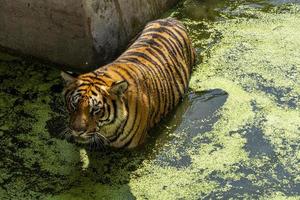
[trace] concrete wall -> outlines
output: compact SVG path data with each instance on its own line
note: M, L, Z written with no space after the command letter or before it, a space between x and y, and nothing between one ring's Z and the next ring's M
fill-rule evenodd
M99 66L111 60L123 51L130 39L143 27L145 23L157 17L164 11L172 6L178 0L82 0L0 0L0 46L41 58L79 70L86 70L93 66Z

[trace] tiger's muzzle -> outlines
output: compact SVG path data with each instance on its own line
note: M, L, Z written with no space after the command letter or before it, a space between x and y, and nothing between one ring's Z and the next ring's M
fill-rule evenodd
M72 136L75 141L79 143L85 143L83 144L89 143L90 139L93 137L94 133L92 133L92 134L85 131L78 131L80 132L72 130L71 133Z

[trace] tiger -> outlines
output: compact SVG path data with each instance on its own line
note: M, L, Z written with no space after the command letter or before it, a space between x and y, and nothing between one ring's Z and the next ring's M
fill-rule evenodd
M188 89L192 68L195 63L195 52L192 43L182 22L172 18L160 19L147 23L145 27L134 42L130 45L128 49L112 62L90 72L81 74L77 77L65 72L60 72L65 84L63 93L69 115L69 134L77 143L86 144L95 144L106 147L131 149L144 143L148 131L172 110L180 101Z

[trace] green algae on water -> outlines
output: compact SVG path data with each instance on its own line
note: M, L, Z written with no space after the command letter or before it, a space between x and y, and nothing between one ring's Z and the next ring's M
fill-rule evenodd
M213 130L204 134L211 138L210 143L194 144L193 148L187 149L192 159L192 163L189 167L182 169L162 167L154 162L145 161L143 168L138 169L140 179L132 179L130 183L132 189L139 199L147 198L152 199L160 198L167 199L181 198L192 199L197 199L201 196L205 197L242 197L246 198L263 196L274 191L279 191L291 195L299 195L300 188L299 177L299 135L300 131L299 118L299 80L295 78L299 71L300 62L299 57L299 50L300 12L295 12L300 6L287 6L292 12L277 13L267 13L250 8L245 11L255 17L250 19L236 18L215 23L205 27L212 27L207 32L221 33L220 40L215 40L215 44L211 47L209 42L195 40L196 45L206 44L209 49L201 52L203 57L202 63L197 66L191 80L191 87L195 90L203 90L219 88L227 92L229 96L221 111L221 117L215 125ZM188 19L183 19L189 30L193 28L198 22ZM265 145L260 147L251 147L253 141ZM150 184L156 185L154 189L149 189ZM236 193L234 188L239 188L240 192ZM260 138L257 142L253 137ZM242 7L239 10L248 8ZM179 148L175 146L171 148Z
M145 147L134 151L114 151L92 152L84 150L55 136L65 121L60 93L62 85L59 76L59 71L52 67L7 56L0 56L0 73L2 80L0 90L0 108L1 112L0 133L1 155L5 155L0 165L0 199L7 199L139 199L299 199L300 194L300 145L300 111L300 86L299 82L300 68L299 32L300 28L300 6L296 4L266 5L257 1L237 2L223 2L210 8L208 15L201 13L188 13L188 9L197 12L197 7L203 3L202 12L208 5L206 1L184 1L178 8L168 15L180 18L186 25L197 51L199 61L192 75L190 86L193 91L210 91L197 94L197 98L188 101L184 100L167 122L161 123L159 131ZM220 106L210 111L206 111L214 104ZM223 91L213 95L209 96L211 91ZM217 99L224 93L226 98Z

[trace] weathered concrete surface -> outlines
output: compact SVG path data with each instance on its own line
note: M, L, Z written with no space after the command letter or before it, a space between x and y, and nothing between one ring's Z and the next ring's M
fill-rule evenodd
M148 21L158 16L164 11L178 1L176 0L133 0L129 1L121 0L50 0L17 0L13 1L9 0L0 0L0 46L6 47L24 53L65 65L69 65L79 69L88 69L84 66L91 66L100 65L112 59L120 53L126 46L128 42L143 26Z

